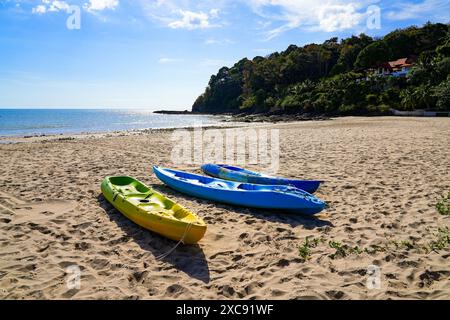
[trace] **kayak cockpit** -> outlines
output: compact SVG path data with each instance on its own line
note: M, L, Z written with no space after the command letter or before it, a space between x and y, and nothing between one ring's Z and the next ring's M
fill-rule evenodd
M129 195L134 194L146 194L148 193L152 190L143 184L135 180L130 177L124 177L126 176L122 177L111 177L109 180L114 189L119 192L123 194Z

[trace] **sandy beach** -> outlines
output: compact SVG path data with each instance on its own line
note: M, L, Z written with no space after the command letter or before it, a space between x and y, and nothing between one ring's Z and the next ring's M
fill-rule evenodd
M450 228L450 217L438 214L435 205L439 198L450 190L450 118L349 117L323 121L265 124L269 128L280 128L280 176L325 180L316 194L330 206L315 218L232 206L186 196L163 185L151 172L152 165L171 166L171 130L127 134L19 139L20 143L0 145L0 299L7 299L276 299L450 299L450 247L447 243L436 249L445 239L445 228ZM162 192L202 217L209 227L205 236L196 246L181 246L161 261L155 258L171 249L175 243L136 225L114 209L101 195L100 182L107 175L130 175ZM81 270L81 284L79 290L66 287L67 267L76 264ZM379 288L371 288L366 284L370 276L367 270L372 265L379 267ZM175 168L200 173L198 166L190 165ZM248 167L258 170L258 165Z

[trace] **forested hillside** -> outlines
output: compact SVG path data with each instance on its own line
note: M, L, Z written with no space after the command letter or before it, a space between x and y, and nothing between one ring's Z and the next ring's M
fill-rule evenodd
M309 44L302 47L291 45L284 52L274 53L266 57L256 57L252 60L244 58L230 68L224 67L212 76L204 93L198 97L192 108L192 112L213 113L301 113L324 114L383 114L391 108L402 110L424 109L445 110L450 109L450 40L449 25L428 23L422 27L412 27L396 30L379 39L374 39L364 34L340 40L332 38L321 44ZM376 75L372 72L381 64L404 57L414 57L416 62L405 77L384 76Z

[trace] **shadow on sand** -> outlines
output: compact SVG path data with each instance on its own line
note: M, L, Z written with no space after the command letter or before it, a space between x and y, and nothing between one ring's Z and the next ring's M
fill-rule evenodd
M224 209L228 211L232 211L241 214L245 214L253 216L255 218L273 222L286 224L292 227L296 227L300 225L304 226L307 229L313 229L326 226L333 226L333 224L327 220L323 220L316 216L304 215L274 210L268 210L253 208L241 207L219 203L186 195L170 188L163 184L158 185L151 185L155 190L170 197L175 197L203 204L213 204L218 208Z
M176 242L165 238L155 233L145 229L134 223L123 215L117 210L100 194L97 198L99 205L104 209L111 221L115 222L120 228L144 250L150 252L157 257L171 250L176 244ZM186 245L180 244L171 254L161 260L171 264L177 269L196 279L203 281L205 283L209 283L210 279L210 274L208 264L203 251L199 245Z

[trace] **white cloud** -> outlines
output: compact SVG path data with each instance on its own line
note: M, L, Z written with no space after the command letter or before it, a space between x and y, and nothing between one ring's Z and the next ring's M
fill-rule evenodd
M41 14L43 14L49 12L67 11L70 7L70 6L67 2L63 1L55 0L42 0L42 3L32 8L32 13Z
M158 60L158 63L163 64L167 64L171 63L178 62L181 60L179 59L171 58L167 57L163 57Z
M354 28L361 23L365 16L367 7L371 4L379 2L375 0L365 0L361 1L349 0L330 0L325 2L314 0L250 0L249 4L255 13L261 17L271 22L276 22L280 25L276 27L272 27L273 23L269 24L266 31L266 35L268 40L278 36L287 31L301 27L306 29L320 31L331 32Z
M213 18L218 18L219 16L219 9L215 8L213 10L212 8L209 12L210 17Z
M219 40L215 38L209 38L204 41L204 44L209 45L231 45L236 43L235 41L228 39L227 38Z
M119 4L119 0L89 0L89 3L84 4L84 8L88 11L101 11L106 9L110 9L114 10Z
M36 7L32 8L32 12L38 14L42 14L46 13L47 9L48 8L44 5L37 5Z
M208 45L220 44L222 43L218 40L211 38L210 39L206 39L204 43Z
M356 12L355 8L351 3L346 5L339 5L324 7L320 8L318 17L319 19L319 28L327 32L332 32L338 30L350 29L359 24L363 14Z
M42 14L50 12L68 11L71 5L65 1L57 0L42 0L40 4L32 8L32 13L38 14ZM115 9L119 4L119 0L89 0L89 3L84 3L83 8L89 12L100 11L107 9Z
M210 20L218 17L218 12L216 9L212 9L209 14L202 12L197 12L180 10L181 19L173 21L168 24L169 27L175 29L180 29L180 28L189 30L211 28L217 25L212 24Z
M146 15L151 19L159 22L165 26L174 29L184 29L189 30L204 29L223 26L224 22L222 18L222 9L229 4L232 0L157 0L153 1L143 0L138 0Z
M58 11L62 11L60 10L66 11L68 10L70 6L67 2L63 1L57 1L59 0L51 1L48 0L44 2L47 2L49 5L48 10L49 12Z
M425 0L418 3L414 3L402 2L392 5L393 10L387 12L386 17L391 20L403 20L414 19L424 17L431 19L435 18L438 20L443 20L448 21L450 18L450 2L447 0Z

